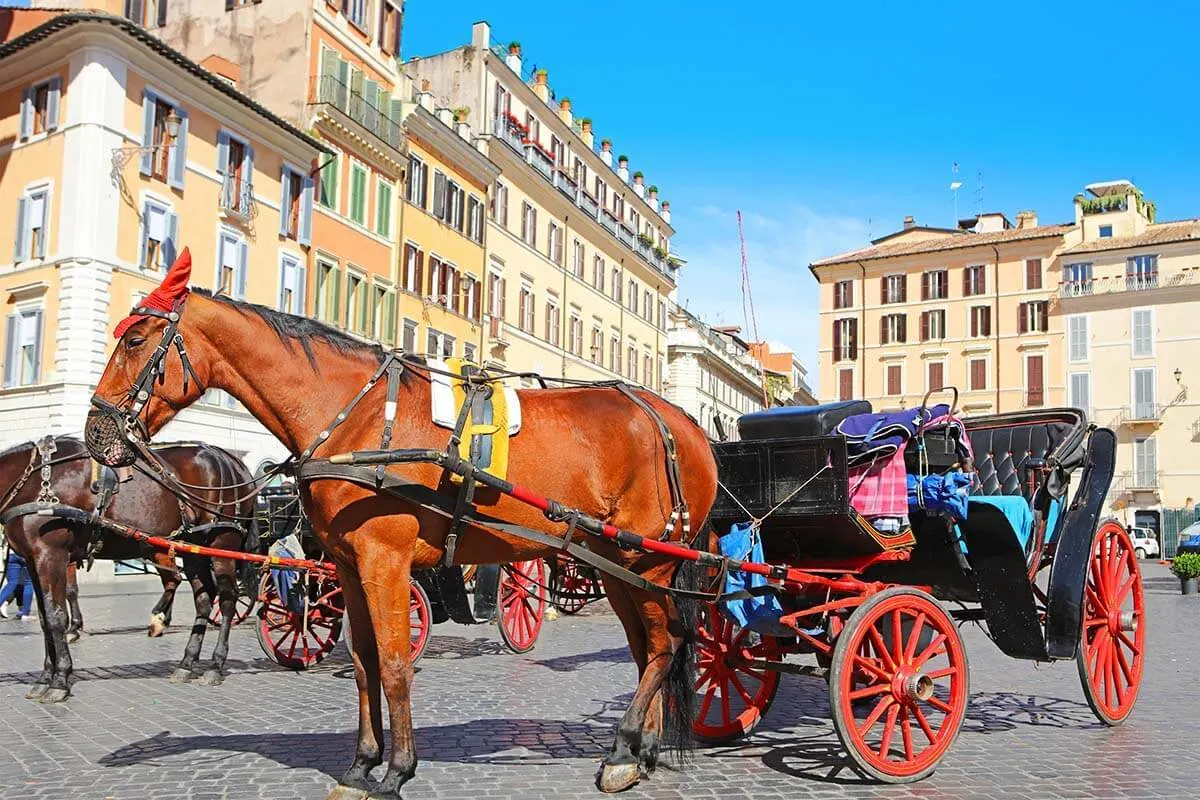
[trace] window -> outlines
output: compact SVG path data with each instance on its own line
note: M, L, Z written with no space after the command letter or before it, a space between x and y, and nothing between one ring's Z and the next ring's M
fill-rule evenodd
M604 258L599 255L595 255L593 259L593 264L592 287L603 293L605 290L605 276L606 266Z
M338 207L339 179L339 155L335 153L327 162L322 163L320 170L320 177L318 201L321 206L336 211Z
M404 246L404 254L401 267L401 284L400 288L404 291L418 295L422 294L423 288L424 253L415 245L407 241Z
M653 387L653 379L652 358L649 353L644 353L642 361L642 384L648 387Z
M222 175L221 208L246 218L250 217L254 198L252 180L254 155L252 147L222 130L218 135L218 172Z
M182 109L146 90L143 95L143 126L141 159L139 172L142 176L165 182L175 189L183 190L186 161L187 127L187 113ZM168 135L167 120L173 110L180 120L177 136L173 141ZM226 164L219 158L218 169Z
M522 202L522 238L525 243L534 248L537 246L537 210L527 202Z
M548 247L547 254L551 261L560 266L563 266L563 229L552 221L548 225Z
M839 400L846 401L853 399L853 370L847 369L838 370Z
M245 299L248 244L238 235L228 231L222 231L220 235L216 280L215 284L218 289L223 289L231 296L237 299Z
M586 189L587 167L580 158L576 157L573 161L573 169L572 171L573 179L580 190L586 193Z
M653 318L653 305L651 292L648 290L643 290L642 304L641 311L642 315L648 322L652 322Z
M48 223L50 200L50 190L47 186L29 190L19 199L17 216L18 224L14 252L14 264L34 259L46 258L48 238Z
M489 305L488 312L491 317L503 320L506 315L506 282L500 273L488 272L488 301Z
M638 308L637 282L633 279L629 279L626 298L628 303L628 309L636 315Z
M481 296L482 284L478 278L472 275L466 275L462 277L464 282L463 299L463 315L474 321L482 321L482 300Z
M1086 361L1089 357L1088 317L1084 316L1070 316L1067 321L1069 348L1069 361Z
M603 361L603 334L600 327L594 326L591 333L590 356L591 362L598 365L602 365Z
M934 340L943 340L946 336L946 311L940 309L923 312L920 318L920 338L922 342Z
M662 330L666 330L666 302L663 300L659 300L657 306L658 306L657 323L658 328Z
M369 0L342 0L342 8L343 12L349 21L364 33L367 32L367 16Z
M1039 258L1035 259L1028 259L1025 263L1025 288L1028 290L1038 290L1043 288L1042 260Z
M403 324L401 346L405 352L416 353L416 341L418 322L408 319L404 319Z
M1044 355L1031 355L1026 357L1026 407L1040 407L1045 404L1044 389Z
M607 185L598 174L594 180L595 198L600 209L606 208L607 202Z
M528 132L527 141L534 143L540 142L540 122L531 112L526 111L526 128Z
M560 313L557 296L553 294L549 294L547 298L545 317L545 332L544 337L547 342L557 347L560 341Z
M472 363L477 363L477 347L474 343L464 342L463 349L463 357L465 361Z
M317 260L316 289L314 312L318 319L331 323L340 324L341 284L341 272L335 263L319 259Z
M970 336L973 338L981 338L991 336L991 310L990 306L974 306L970 308Z
M986 281L985 266L980 265L966 267L963 272L964 281L963 290L963 296L972 296L981 295L986 292Z
M943 269L926 272L922 274L922 300L946 299L948 295L948 271Z
M429 257L429 279L428 283L430 299L433 303L449 309L452 302L456 280L454 266L444 262L432 253Z
M163 271L174 262L178 232L178 218L166 205L148 198L143 205L139 257L139 265L142 269L150 271Z
M632 380L636 381L638 371L636 346L631 343L627 348L627 360L626 365L627 373L627 377Z
M578 314L578 309L573 309L569 319L568 344L568 348L570 352L578 356L582 356L583 342L583 325L582 320Z
M373 288L372 297L371 334L374 339L382 343L390 345L395 341L395 321L396 295L390 286L375 284Z
M987 363L986 359L969 359L969 390L974 391L987 390Z
M1086 413L1090 413L1090 373L1070 373L1068 377L1068 402L1070 406L1082 410Z
M460 232L465 232L465 190L454 181L447 178L439 172L435 170L434 191L434 215Z
M907 330L906 314L888 314L881 317L881 344L905 343Z
M848 360L856 360L858 352L858 342L857 319L843 319L833 321L833 348L835 361Z
M312 178L291 167L285 165L281 172L282 193L280 219L280 235L285 238L295 240L304 245L311 243L311 220L314 185Z
M1126 288L1130 291L1136 291L1154 288L1158 285L1157 255L1142 255L1128 258L1126 269Z
M613 208L614 214L619 221L624 218L625 204L624 198L614 193L613 202Z
M906 302L906 291L907 283L905 275L888 275L881 278L881 303L885 304Z
M508 223L508 188L498 180L495 185L491 202L491 215L493 220L503 227L507 229Z
M1019 304L1019 321L1018 328L1020 333L1039 332L1048 332L1048 301L1032 301Z
M1151 437L1139 438L1134 438L1135 474L1135 484L1139 487L1152 487L1157 486L1157 465L1156 440Z
M43 311L39 309L22 309L8 315L7 324L4 376L4 384L6 388L39 384L43 333Z
M583 244L579 239L574 239L572 250L572 272L574 276L582 280L585 272L585 249Z
M125 18L145 28L160 27L166 24L167 0L126 0L124 10ZM226 0L226 10L230 10L230 0Z
M1153 311L1149 309L1134 309L1132 313L1132 357L1139 357L1154 356L1154 338Z
M454 337L431 328L427 331L426 354L428 358L435 359L447 359L454 356L454 351L455 341Z
M612 269L611 277L612 299L619 304L622 302L622 293L620 269L617 266Z
M550 149L555 167L561 169L563 166L565 158L565 148L562 142L555 136L551 134L550 141Z
M400 6L388 0L383 0L381 7L381 19L379 29L379 45L384 54L398 57L400 53L402 18Z
M1157 419L1156 393L1155 388L1155 368L1134 368L1132 372L1133 394L1133 414L1135 419Z
M945 364L942 362L929 362L927 365L927 391L937 391L945 388Z
M366 280L363 275L347 270L346 279L346 327L360 333L366 333L368 326L368 299L366 291Z
M410 154L408 170L406 178L406 195L408 202L425 210L428 206L428 165L418 157Z
M511 113L511 93L503 87L501 83L497 80L494 86L495 91L494 96L494 110L495 118L499 119Z
M531 286L527 285L522 285L519 297L519 325L522 330L528 333L534 333L534 313L535 295Z
M376 196L376 207L375 232L381 236L390 238L392 224L392 208L393 186L388 182L381 179L377 180Z
M902 366L894 364L886 366L886 394L890 396L897 396L903 393L901 385L902 377Z
M610 339L610 360L609 367L612 372L619 374L621 373L621 351L619 335L614 332Z
M368 170L364 165L352 160L350 168L350 196L348 212L348 216L354 223L365 227L367 218L368 188Z
M1064 278L1062 290L1063 295L1069 297L1088 295L1092 294L1093 288L1093 263L1074 263L1066 265L1063 272Z
M1103 225L1099 227L1099 238L1111 238L1113 233L1113 229L1112 225Z
M482 243L483 239L484 222L483 203L477 196L471 195L468 200L467 205L467 235L473 242Z
M57 76L25 89L20 109L20 140L26 142L30 137L55 131L59 124L59 112L61 93L61 78Z
M305 306L306 271L302 262L293 254L283 253L280 259L280 286L277 307L279 311L299 316L304 314Z

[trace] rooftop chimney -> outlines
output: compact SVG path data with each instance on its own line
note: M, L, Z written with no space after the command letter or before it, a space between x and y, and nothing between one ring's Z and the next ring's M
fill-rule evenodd
M1034 228L1038 226L1038 218L1035 211L1029 210L1018 212L1016 216L1016 227L1019 229Z
M906 230L915 227L916 224L913 215L909 215L904 218L903 228Z

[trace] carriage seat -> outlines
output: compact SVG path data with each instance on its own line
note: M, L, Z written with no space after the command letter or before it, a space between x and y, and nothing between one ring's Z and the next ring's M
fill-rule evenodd
M741 440L750 440L820 436L832 434L839 423L848 417L860 414L869 414L873 411L870 402L865 400L850 400L811 406L789 406L773 408L741 416L738 420L738 429Z

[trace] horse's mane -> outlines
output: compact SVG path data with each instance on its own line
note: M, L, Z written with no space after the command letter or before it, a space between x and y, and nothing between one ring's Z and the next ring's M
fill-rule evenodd
M299 343L314 370L318 367L311 344L314 339L323 342L339 353L371 356L378 362L382 362L384 352L381 346L354 337L330 325L308 317L294 315L278 311L262 305L233 299L225 295L215 294L208 290L196 287L189 290L216 302L231 307L240 312L253 314L265 323L287 347L291 348L294 343Z

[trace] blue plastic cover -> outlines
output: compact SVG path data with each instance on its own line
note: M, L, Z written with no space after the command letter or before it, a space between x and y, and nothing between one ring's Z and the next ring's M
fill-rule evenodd
M745 599L719 602L719 606L722 613L742 628L748 628L758 633L779 636L793 636L791 629L779 622L784 611L777 597L771 592L762 595ZM718 538L721 555L738 560L763 563L765 559L761 538L749 522L732 525L729 533ZM766 586L767 580L765 576L734 570L728 570L723 591L729 593Z
M907 475L907 486L908 506L910 510L922 509L947 512L956 519L966 519L968 512L968 497L973 477L958 470L941 475L930 475L920 479L911 473Z
M271 568L271 575L282 604L289 610L298 613L303 613L305 609L304 583L299 581L300 574L297 570L289 568ZM293 534L276 541L269 549L269 554L277 557L293 559L304 559L304 554L298 538Z

